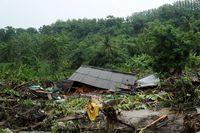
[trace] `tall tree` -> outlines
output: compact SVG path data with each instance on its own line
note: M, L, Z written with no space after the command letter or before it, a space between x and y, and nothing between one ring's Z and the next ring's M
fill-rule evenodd
M184 33L179 30L176 29L172 26L168 24L164 25L161 24L156 26L152 32L151 36L153 37L155 45L152 50L153 66L154 71L163 73L174 74L181 74L181 73L184 69L189 57L190 50L190 46L184 38L185 37Z

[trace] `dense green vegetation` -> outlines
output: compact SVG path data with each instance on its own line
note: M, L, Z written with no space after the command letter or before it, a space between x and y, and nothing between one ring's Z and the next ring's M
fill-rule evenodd
M0 30L0 79L9 80L16 82L20 81L48 79L54 79L65 78L70 75L71 72L83 64L115 69L131 72L142 73L148 73L155 72L171 74L181 74L186 67L189 70L198 70L200 67L200 0L186 0L184 1L179 1L171 5L167 4L155 9L145 11L136 13L126 18L118 18L110 16L104 19L86 19L70 20L64 21L60 20L50 25L44 25L38 29L32 28L24 29L20 28L6 27Z

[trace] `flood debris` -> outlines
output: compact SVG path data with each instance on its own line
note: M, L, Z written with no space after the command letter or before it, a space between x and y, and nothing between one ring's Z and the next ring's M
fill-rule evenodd
M87 113L90 120L93 121L95 120L99 113L99 106L94 102L92 102L88 104L86 108L87 108L86 111L87 109Z
M160 81L159 78L154 75L150 75L141 79L137 80L136 75L132 73L127 73L106 69L90 66L82 66L76 70L74 74L71 75L71 77L69 77L69 80L74 82L73 87L82 86L87 86L87 88L92 88L98 90L104 90L105 93L112 92L117 92L121 94L134 94L135 90L139 88L155 87L158 86ZM85 90L80 90L84 88L82 87L77 89L79 90L77 91L83 91Z
M30 90L35 96L40 97L47 98L50 100L55 99L53 100L58 100L63 101L61 97L59 96L60 92L69 95L76 93L77 94L84 94L88 93L101 94L108 94L112 93L127 94L135 94L138 88L139 89L147 87L154 87L158 85L160 81L159 80L155 75L151 75L143 78L139 80L137 80L135 74L129 73L120 72L107 69L100 68L89 66L81 66L78 70L67 79L54 82L48 80L44 81L41 85L37 85L33 84L29 87Z
M159 122L164 120L168 118L168 116L167 115L163 115L161 116L157 119L152 122L144 127L140 129L139 128L139 133L144 133L145 130L153 126Z
M60 99L59 95L58 97L59 93L59 88L53 85L49 86L45 86L47 85L45 83L44 87L43 87L39 85L34 85L30 86L30 90L33 91L31 92L38 96L44 97L48 97L49 100L55 99L56 100ZM44 88L45 87L47 88Z
M143 78L136 81L136 88L141 88L154 87L158 86L160 82L160 79L154 75L150 75L148 76L147 76Z
M148 88L150 88L158 86L160 81L155 75L150 75L138 80L136 78L135 74L129 73L120 72L107 69L100 68L89 66L81 66L81 67L77 69L77 71L69 77L69 79L57 81L55 83L51 81L46 81L40 85L33 85L29 87L32 93L39 97L45 97L49 99L50 100L55 99L53 100L64 101L64 99L59 96L60 92L61 92L68 95L75 94L85 94L89 93L98 94L108 94L113 93L126 94L130 94L131 95L136 93L137 89Z
M108 105L109 106L107 106L103 108L103 112L106 117L106 129L107 133L113 133L115 129L114 126L116 122L117 124L118 119L117 121L117 116L116 111L113 107Z
M183 127L184 125L183 132L184 133L191 133L196 132L194 133L199 132L200 132L200 114L186 114L186 116L184 118L184 123Z
M17 131L33 131L37 130L40 131L44 130L47 131L52 130L50 131L69 132L67 131L76 132L84 131L95 132L132 132L135 130L140 129L148 125L163 115L158 112L147 110L127 110L129 111L119 110L116 108L118 104L121 104L122 100L121 98L114 99L108 100L103 100L101 95L87 94L79 94L81 95L68 96L64 102L58 103L53 101L45 100L41 101L36 99L36 101L31 100L21 103L19 101L15 101L12 109L3 108L5 114L10 114L5 118L1 118L0 122L6 121L2 125L3 128L17 129ZM169 130L170 125L172 122L175 126L174 122L165 120L166 121L162 121L156 122L155 126L148 127L145 131L152 131ZM10 106L12 103L12 101L8 102L3 101L6 106ZM85 105L92 105L90 108L85 108ZM81 108L74 108L77 106L81 106ZM95 109L98 105L99 111ZM88 113L88 109L89 109L90 115L89 117ZM69 113L70 109L73 113ZM84 99L88 99L84 102L83 104ZM15 123L15 126L10 124ZM179 129L174 131L180 131ZM41 104L44 102L46 104ZM123 95L121 96L128 97ZM72 98L72 100L69 99Z
M3 85L0 94L0 127L4 129L7 128L14 132L22 131L67 132L106 132L110 133L115 132L123 132L123 133L136 131L141 132L156 132L161 133L189 131L191 129L195 131L199 131L198 122L200 119L198 115L190 116L181 115L176 112L166 112L160 111L162 101L170 101L170 94L164 90L160 90L157 88L152 88L159 85L160 80L154 75L150 75L141 79L137 80L134 74L124 73L94 67L82 66L68 79L53 82L48 80L41 83L26 82L13 86L9 89Z
M75 82L68 79L64 79L66 80L60 80L55 82L55 85L59 88L66 93L69 93L70 92L72 87L74 83Z

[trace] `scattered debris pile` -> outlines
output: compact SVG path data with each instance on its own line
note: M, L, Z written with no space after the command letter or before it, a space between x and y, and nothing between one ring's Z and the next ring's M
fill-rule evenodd
M183 129L184 133L189 133L189 132L193 133L191 132L196 132L200 131L200 114L186 114L186 116L184 118L184 131Z
M135 90L138 89L150 87L154 87L158 86L159 82L159 78L158 78L154 75L150 75L139 80L136 80L136 76L134 74L115 71L95 67L87 66L81 66L68 80L56 81L58 82L54 83L50 81L45 81L41 86L39 85L34 85L29 87L32 93L33 93L38 96L44 97L48 97L48 99L52 100L50 99L58 100L63 99L58 95L62 90L62 92L70 94L76 93L81 94L86 93L105 94L109 94L115 92L115 93L126 94L133 94L137 91Z
M199 111L191 115L184 115L181 113L173 112L167 109L167 112L161 109L161 103L167 99L170 99L169 93L162 90L152 89L154 87L158 87L160 80L154 75L150 75L141 79L137 80L135 74L123 73L94 67L82 66L68 79L55 82L49 81L45 81L40 84L32 82L28 82L17 85L10 85L0 81L0 103L1 101L0 110L0 129L7 129L11 132L26 131L41 131L64 132L81 132L85 131L92 132L106 132L110 133L115 132L133 132L133 131L141 133L146 132L158 132L162 133L175 132L183 132L187 133L192 130L196 132L200 130L199 125Z

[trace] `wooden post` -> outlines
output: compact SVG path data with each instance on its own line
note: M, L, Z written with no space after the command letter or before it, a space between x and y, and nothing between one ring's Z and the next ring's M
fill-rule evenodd
M106 129L107 133L114 133L114 126L115 122L111 119L113 118L107 117L106 118Z
M115 109L111 106L107 105L103 107L103 113L105 114L106 118L106 132L109 133L113 133L114 131L114 127L116 126L114 126L117 121L117 117Z

